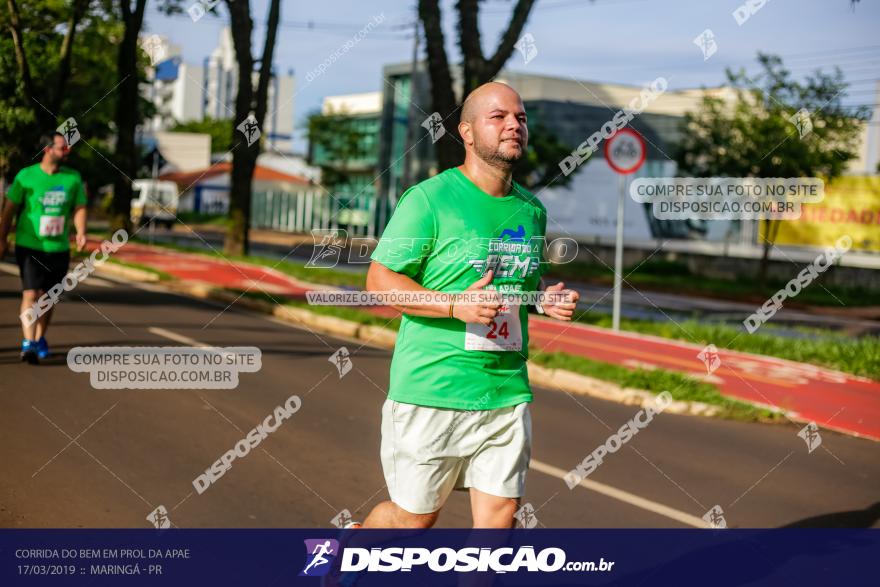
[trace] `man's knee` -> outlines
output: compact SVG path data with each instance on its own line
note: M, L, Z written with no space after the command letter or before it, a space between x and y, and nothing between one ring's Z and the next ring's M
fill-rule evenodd
M514 517L519 508L519 498L506 498L504 499L481 500L479 504L474 504L472 515L475 527L512 527L515 522Z
M22 298L24 302L28 304L32 304L36 302L43 293L41 290L35 289L27 289L22 291Z
M439 516L439 511L426 514L417 514L406 511L395 504L395 516L400 527L419 529L424 529L431 528L436 522Z

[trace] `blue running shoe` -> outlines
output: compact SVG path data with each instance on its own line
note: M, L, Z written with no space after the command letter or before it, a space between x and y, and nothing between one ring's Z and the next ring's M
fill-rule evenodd
M21 360L33 365L38 364L39 362L37 351L37 342L27 339L23 339L21 350Z
M50 353L47 341L46 341L45 337L41 337L37 342L37 354L39 359L46 359L49 357Z

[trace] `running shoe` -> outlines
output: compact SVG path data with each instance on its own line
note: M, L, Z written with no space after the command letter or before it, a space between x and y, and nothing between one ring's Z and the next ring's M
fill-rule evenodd
M47 359L50 353L47 341L46 341L45 337L41 337L37 342L37 354L39 359Z
M21 360L33 365L38 364L39 362L36 340L23 339L21 349Z

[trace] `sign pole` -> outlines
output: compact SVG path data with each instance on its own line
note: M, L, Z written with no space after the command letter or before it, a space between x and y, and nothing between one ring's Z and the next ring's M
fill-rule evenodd
M627 175L635 173L644 164L647 154L647 148L644 140L639 133L629 128L623 128L605 141L604 150L605 159L609 166L619 175L619 191L615 245L614 280L612 322L613 331L620 331L620 323L623 270L623 244L624 222Z
M622 284L623 256L624 208L625 203L626 175L619 173L619 195L617 213L617 218L615 250L613 306L612 327L614 331L620 331L620 326L621 292Z

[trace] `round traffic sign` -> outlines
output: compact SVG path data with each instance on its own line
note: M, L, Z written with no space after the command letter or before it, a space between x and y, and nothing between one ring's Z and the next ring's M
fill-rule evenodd
M638 170L645 162L647 149L645 142L639 133L629 128L625 128L620 130L613 136L605 141L604 150L605 159L615 172L622 174L631 174Z

